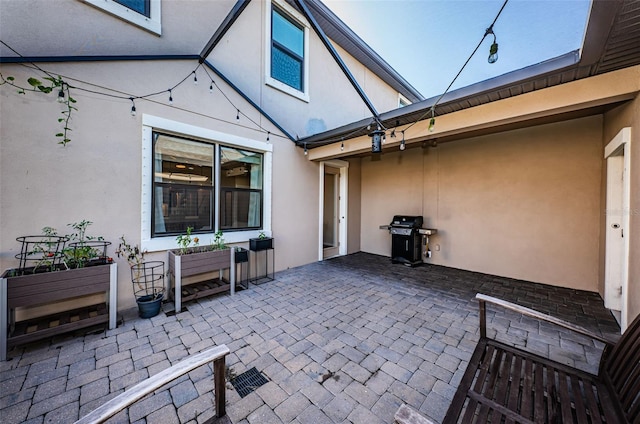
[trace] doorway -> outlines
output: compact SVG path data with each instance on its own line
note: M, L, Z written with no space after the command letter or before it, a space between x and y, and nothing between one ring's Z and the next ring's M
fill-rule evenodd
M320 171L320 214L319 233L320 247L319 258L322 260L341 255L346 255L346 221L347 178L348 162L340 161L321 162Z
M623 128L605 148L605 155L607 171L606 188L605 249L605 280L604 295L605 307L611 309L614 315L619 322L623 332L629 323L627 313L629 254L630 182L630 128Z

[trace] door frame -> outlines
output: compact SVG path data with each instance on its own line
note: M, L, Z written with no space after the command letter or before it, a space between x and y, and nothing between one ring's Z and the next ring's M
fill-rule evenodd
M621 225L623 233L621 275L621 312L620 321L621 331L625 330L629 323L628 310L629 263L630 225L630 187L631 131L630 127L625 127L607 144L604 150L604 157L607 162L607 179L606 184L607 190L616 190L617 198L621 198L621 210L615 210L616 205L609 203L611 198L608 191L605 197L606 206L605 215L605 275L604 287L605 307L608 296L607 290L610 285L608 280L610 274L606 264L618 262L611 257L613 253L609 243L615 242L608 238L609 226L615 222ZM620 161L619 156L623 156L623 162ZM621 176L622 184L619 183Z
M339 218L338 231L339 235L338 240L338 255L343 256L347 254L347 239L348 217L348 174L349 162L340 160L320 161L319 172L319 199L318 252L318 260L322 262L324 249L323 242L323 229L324 207L324 182L325 166L339 169Z

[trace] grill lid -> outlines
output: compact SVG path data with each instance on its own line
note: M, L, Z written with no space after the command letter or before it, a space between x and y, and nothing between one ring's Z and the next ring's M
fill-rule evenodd
M423 216L413 216L395 215L392 221L389 225L392 227L401 228L421 228L423 224Z

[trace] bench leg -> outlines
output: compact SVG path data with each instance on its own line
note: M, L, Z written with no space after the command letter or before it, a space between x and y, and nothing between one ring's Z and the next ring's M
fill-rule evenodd
M225 369L225 355L224 357L214 360L214 381L215 403L216 415L218 418L222 417L226 415L226 409L225 402L226 404Z

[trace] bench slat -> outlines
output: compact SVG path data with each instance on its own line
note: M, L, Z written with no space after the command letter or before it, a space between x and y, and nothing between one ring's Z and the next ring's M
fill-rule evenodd
M618 342L570 323L509 302L479 294L475 297L480 302L480 339L442 424L463 423L546 423L560 421L567 423L615 424L620 423L640 424L640 316L636 318ZM535 318L555 324L605 344L598 375L586 372L486 337L486 302Z

